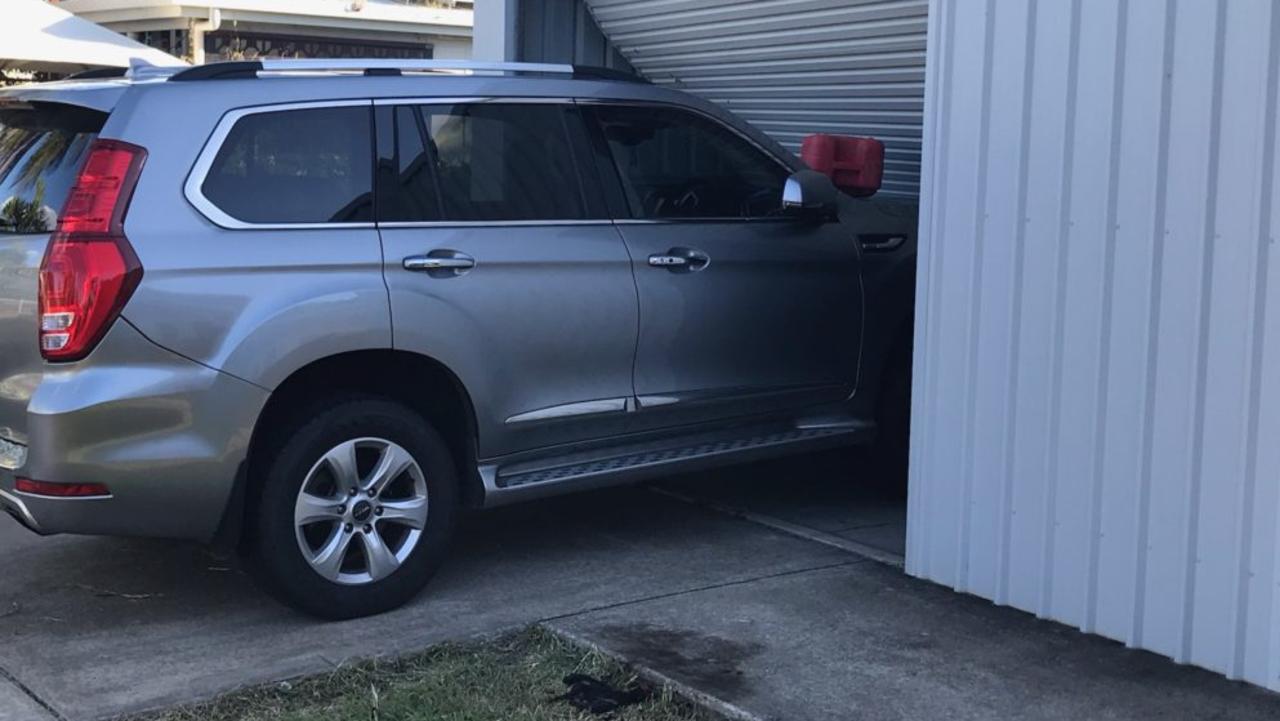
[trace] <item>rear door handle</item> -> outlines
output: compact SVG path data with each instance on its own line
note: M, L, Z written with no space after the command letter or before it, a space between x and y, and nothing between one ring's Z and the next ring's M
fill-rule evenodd
M424 272L433 277L450 277L462 274L474 268L477 263L473 257L456 251L446 250L434 250L426 255L409 256L404 258L402 264L404 269L411 271Z
M403 267L407 270L419 271L451 269L456 270L473 269L475 265L474 259L466 257L440 257L412 256L404 258Z
M657 267L688 266L689 260L683 257L670 255L658 255L656 254L649 257L649 265Z
M689 248L673 248L665 253L650 255L647 262L651 267L664 268L671 272L693 272L701 270L708 266L710 262L709 256L701 251Z

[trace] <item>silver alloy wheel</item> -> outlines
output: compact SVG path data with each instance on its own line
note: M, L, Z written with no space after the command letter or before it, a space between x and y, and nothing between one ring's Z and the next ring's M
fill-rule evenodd
M428 493L423 470L409 452L397 444L385 439L366 437L343 442L326 452L309 471L296 500L294 518L297 541L305 559L317 573L328 580L345 585L362 585L382 580L399 568L417 546L428 516Z

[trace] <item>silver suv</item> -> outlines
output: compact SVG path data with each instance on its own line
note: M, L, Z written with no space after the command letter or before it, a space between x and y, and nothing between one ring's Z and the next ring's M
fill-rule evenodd
M871 440L878 420L903 439L914 230L868 201L853 200L767 137L710 103L609 71L546 65L264 60L169 70L149 68L0 90L0 506L33 531L191 538L243 548L257 579L281 600L321 617L345 618L393 609L418 593L441 562L460 506L487 507L703 467Z

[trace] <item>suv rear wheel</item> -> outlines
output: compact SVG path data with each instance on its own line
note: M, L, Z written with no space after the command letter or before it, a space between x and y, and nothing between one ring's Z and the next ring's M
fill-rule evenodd
M381 399L359 398L326 405L323 410L301 416L280 434L270 453L253 515L252 560L259 581L272 595L307 613L329 619L345 619L383 612L404 604L423 588L443 560L457 508L457 478L446 444L424 418L403 405Z

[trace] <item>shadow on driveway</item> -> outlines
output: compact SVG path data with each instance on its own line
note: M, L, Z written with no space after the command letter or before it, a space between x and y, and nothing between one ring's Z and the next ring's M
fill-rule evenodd
M786 525L861 544L900 558L905 555L906 523L906 494L888 493L874 482L872 465L860 449L844 449L796 458L786 458L670 478L655 485L699 502L734 512L743 512L777 520Z
M3 518L0 529L0 667L69 720L100 718L205 697L236 687L324 670L353 657L406 652L445 640L465 638L589 610L764 577L861 561L848 554L685 504L637 487L551 500L475 514L464 522L451 560L417 602L376 618L325 624L298 615L261 595L240 571L197 546L175 542L63 536L40 539Z
M403 609L374 618L325 624L298 615L261 595L241 572L193 544L76 537L37 538L12 523L0 523L0 702L5 699L6 672L70 721L100 718L201 699L235 688L326 670L354 658L410 652L431 645L543 622L626 656L762 716L797 721L825 719L1010 718L1045 719L1280 718L1280 697L970 597L910 577L861 557L636 487L575 496L474 514L463 522L452 559L422 597ZM901 542L902 506L866 490L857 454L829 453L666 479L658 485L713 504L750 510L825 534L878 530L887 545Z

